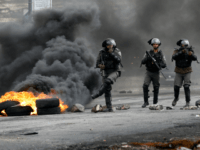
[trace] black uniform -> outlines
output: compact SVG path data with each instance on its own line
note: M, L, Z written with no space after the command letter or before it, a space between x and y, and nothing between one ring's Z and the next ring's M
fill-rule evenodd
M148 103L148 88L152 80L153 84L154 90L154 97L153 104L157 104L158 100L158 96L160 83L159 84L160 77L160 73L158 68L154 63L153 65L152 60L146 53L142 61L143 62L141 63L146 65L146 73L143 86L144 101L147 105ZM166 66L165 56L163 54L161 50L160 50L156 53L155 54L153 50L150 50L149 52L151 56L155 59L160 68L165 68Z
M103 79L103 84L102 84L100 89L99 90L96 94L92 95L92 99L94 99L104 94L105 92L105 98L107 107L110 112L112 110L111 95L112 85L115 81L116 83L117 78L121 76L121 66L122 68L121 61L121 52L117 47L113 48L113 52L111 53L109 53L107 48L101 49L97 58L96 66L98 69L100 64L104 64L105 65L105 69L100 71Z
M181 47L178 49L174 50L174 52L172 56L172 60L175 60L175 66L176 64L175 70L176 74L174 82L174 96L175 98L173 102L172 101L172 106L175 106L179 98L179 93L181 85L182 86L184 80L184 87L186 102L186 106L189 106L190 98L190 88L189 88L191 83L190 78L191 78L192 66L191 68L192 61L196 61L197 60L197 56L194 53L194 52L191 47L187 47L185 48ZM192 53L192 55L191 56L187 54L191 51ZM185 53L182 51L185 50Z

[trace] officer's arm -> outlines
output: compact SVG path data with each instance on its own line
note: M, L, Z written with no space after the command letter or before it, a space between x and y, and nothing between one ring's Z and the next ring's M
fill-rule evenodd
M100 52L97 57L96 66L96 68L101 68L99 66L101 63L101 52Z
M190 56L190 58L194 61L198 60L197 59L197 57L193 52Z
M115 60L113 61L120 63L121 61L121 60L120 56L115 53L116 52L112 52L108 54Z
M172 56L172 59L175 60L180 56L181 53L182 55L182 51L175 50Z
M146 52L142 60L142 64L146 64L147 62L147 55Z
M166 63L166 59L164 55L162 55L162 61L161 66L162 68L166 68L167 67Z

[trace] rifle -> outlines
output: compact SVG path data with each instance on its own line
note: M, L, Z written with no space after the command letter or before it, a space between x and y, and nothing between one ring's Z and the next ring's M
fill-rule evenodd
M193 51L194 47L190 46L191 47L182 47L179 49L176 50L180 51L185 50L186 52L184 53L188 54L190 51L194 53L194 49ZM199 65L199 63L198 58L197 60L196 60Z
M147 56L149 56L153 62L159 70L165 79L166 79L165 75L163 74L162 70L159 66L156 61L150 54L147 50L146 52Z
M105 70L103 69L101 69L101 74L104 78L105 74ZM101 64L104 65L105 65L102 54L101 55Z

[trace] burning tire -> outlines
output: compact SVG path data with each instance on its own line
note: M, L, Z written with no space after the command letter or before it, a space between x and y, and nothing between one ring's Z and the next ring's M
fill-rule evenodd
M56 114L60 114L61 112L61 111L60 107L55 107L53 108L47 108L39 109L38 107L37 112L38 115L43 115Z
M5 109L6 109L15 105L18 105L20 103L17 101L6 101L1 103L0 104L0 112Z
M21 116L30 115L31 113L32 111L33 113L33 109L29 106L17 106L13 107L10 107L5 110L6 114L9 116Z
M40 99L36 100L36 106L38 109L51 108L58 107L60 103L58 98L51 98L49 99Z

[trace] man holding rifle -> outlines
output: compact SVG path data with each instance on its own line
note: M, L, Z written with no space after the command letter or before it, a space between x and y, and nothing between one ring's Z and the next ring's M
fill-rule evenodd
M113 85L115 81L116 83L117 78L121 76L121 68L122 66L121 61L122 57L121 52L116 46L115 40L109 38L104 41L103 41L102 45L103 49L102 50L101 49L97 58L96 67L101 69L101 73L103 80L102 86L101 86L99 90L96 94L92 95L92 99L94 99L104 94L105 94L105 98L107 109L104 110L104 112L113 112L112 105L111 101L112 101L111 93L112 87L112 83Z
M143 86L144 102L144 103L142 106L142 108L144 108L149 105L148 98L149 98L148 93L149 92L148 88L152 80L153 83L154 93L153 105L158 103L158 98L160 82L159 83L160 77L161 68L166 68L166 61L165 57L162 52L163 51L159 50L159 47L161 44L160 40L157 38L153 38L148 41L148 42L151 46L152 44L153 50L147 51L143 59L142 60L141 65L144 64L146 65L146 73Z
M176 64L175 70L176 74L174 84L174 97L175 97L172 103L172 106L175 106L179 98L179 93L181 85L182 86L184 80L184 86L183 84L185 94L186 104L184 107L189 107L190 99L190 88L189 88L191 83L190 78L191 78L192 66L191 68L192 61L197 61L197 57L194 53L193 49L192 48L189 44L189 41L186 39L182 39L177 42L178 47L179 45L180 47L179 49L175 49L173 54L172 57L172 61L174 60L176 61L175 65Z

